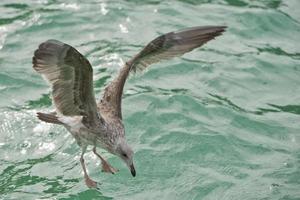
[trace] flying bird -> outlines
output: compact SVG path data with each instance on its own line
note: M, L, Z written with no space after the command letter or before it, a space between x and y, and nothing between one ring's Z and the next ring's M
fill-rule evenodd
M116 173L118 170L113 167L96 151L96 147L100 147L117 156L126 163L133 177L136 173L133 160L134 152L126 140L124 126L122 120L122 112L121 108L122 96L124 85L130 73L143 70L152 64L179 56L201 46L207 42L222 34L226 28L225 26L204 26L202 27L194 27L174 32L170 32L160 36L150 42L137 54L133 58L126 62L119 72L118 76L106 86L103 96L99 102L96 101L93 86L93 70L91 65L87 59L72 46L56 40L49 40L39 45L38 49L34 52L33 63L34 70L43 76L51 86L52 92L52 100L55 107L55 112L45 113L38 112L37 117L44 122L61 125L65 127L72 135L82 150L80 161L83 170L85 182L88 187L93 188L97 188L97 183L89 177L85 164L84 155L89 145L93 146L93 153L101 160L103 172Z

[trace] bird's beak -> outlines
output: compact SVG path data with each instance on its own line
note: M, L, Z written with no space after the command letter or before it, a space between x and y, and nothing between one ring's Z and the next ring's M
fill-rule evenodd
M137 176L136 175L136 172L133 164L130 165L130 170L133 177Z

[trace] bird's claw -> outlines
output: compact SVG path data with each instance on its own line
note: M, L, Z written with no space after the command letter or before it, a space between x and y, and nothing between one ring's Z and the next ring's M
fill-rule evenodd
M114 174L118 172L120 170L116 169L106 162L103 162L102 165L102 172L105 172Z
M85 182L87 186L87 187L97 189L99 189L99 186L100 184L94 181L88 177L85 178Z

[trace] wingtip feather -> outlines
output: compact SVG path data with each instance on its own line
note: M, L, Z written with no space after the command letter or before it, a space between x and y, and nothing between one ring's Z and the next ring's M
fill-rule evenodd
M39 45L38 49L35 50L34 55L32 59L33 68L38 72L45 67L48 66L55 64L60 58L64 49L64 43L61 42L57 40L51 39L44 42Z

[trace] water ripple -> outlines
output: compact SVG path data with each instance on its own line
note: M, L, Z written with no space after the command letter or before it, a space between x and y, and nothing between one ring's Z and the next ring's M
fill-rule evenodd
M300 197L299 144L299 119L300 109L299 102L300 50L297 44L300 29L299 0L254 1L250 0L182 0L170 1L148 0L101 1L96 0L69 2L47 0L15 2L5 0L0 3L0 159L0 192L3 199L185 199L296 199ZM147 71L130 77L124 89L123 110L127 137L135 152L135 164L138 176L132 179L128 170L120 160L106 152L100 153L121 171L116 175L102 174L100 162L90 151L85 155L89 172L93 178L102 184L100 190L90 190L85 187L79 160L80 149L72 137L64 128L39 122L35 115L39 111L47 112L53 109L48 86L31 68L31 58L39 43L51 38L63 41L73 46L89 59L94 69L94 83L96 95L98 100L106 84L113 79L123 64L159 34L186 27L200 25L228 25L225 35L182 57L154 65Z

